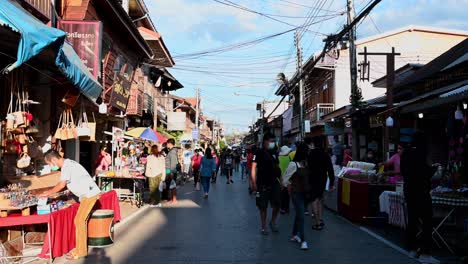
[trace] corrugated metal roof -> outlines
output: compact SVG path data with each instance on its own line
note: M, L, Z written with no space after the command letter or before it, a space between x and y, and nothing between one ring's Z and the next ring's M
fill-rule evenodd
M468 91L468 85L465 85L449 92L442 94L438 97L442 98L446 98L452 96L461 94Z

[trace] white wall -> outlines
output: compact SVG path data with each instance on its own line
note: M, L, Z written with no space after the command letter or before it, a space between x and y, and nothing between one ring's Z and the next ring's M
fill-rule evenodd
M396 57L395 62L395 70L409 63L418 63L425 64L440 55L466 38L467 37L416 31L407 31L401 33L370 41L363 42L357 41L357 52L363 52L366 46L368 52L391 52L392 45L395 49L395 52L402 54ZM350 94L350 80L349 57L348 50L341 50L339 60L338 58L335 73L335 109L345 106L350 104L349 100ZM386 75L386 56L369 56L368 59L370 63L370 81L362 82L358 80L358 86L361 88L364 101L384 95L387 89L375 88L371 85L373 81ZM357 63L364 60L363 55L357 55Z

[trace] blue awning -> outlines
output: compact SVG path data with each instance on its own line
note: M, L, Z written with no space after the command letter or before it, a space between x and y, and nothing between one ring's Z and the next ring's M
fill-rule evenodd
M85 96L94 101L98 98L102 90L102 86L97 82L75 52L70 44L65 42L66 32L48 26L44 24L31 15L21 7L7 0L2 0L0 3L0 25L9 27L12 30L21 34L17 52L16 61L7 67L3 72L9 72L20 66L46 49L50 49L56 54L55 63L67 79L81 90Z

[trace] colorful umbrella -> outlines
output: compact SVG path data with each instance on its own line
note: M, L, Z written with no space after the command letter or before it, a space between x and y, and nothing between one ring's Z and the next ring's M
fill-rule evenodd
M168 139L159 133L160 132L155 131L155 133L158 139L158 142L163 143L165 143Z
M157 142L161 142L160 141L157 135L151 128L143 127L138 127L126 132L125 134L132 137L137 138L153 141Z

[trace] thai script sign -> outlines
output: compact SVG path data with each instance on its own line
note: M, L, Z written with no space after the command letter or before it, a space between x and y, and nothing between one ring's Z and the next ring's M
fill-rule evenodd
M102 35L102 23L99 21L58 21L58 27L67 33L67 40L69 41L80 58L95 78L97 79L101 72L101 57Z

